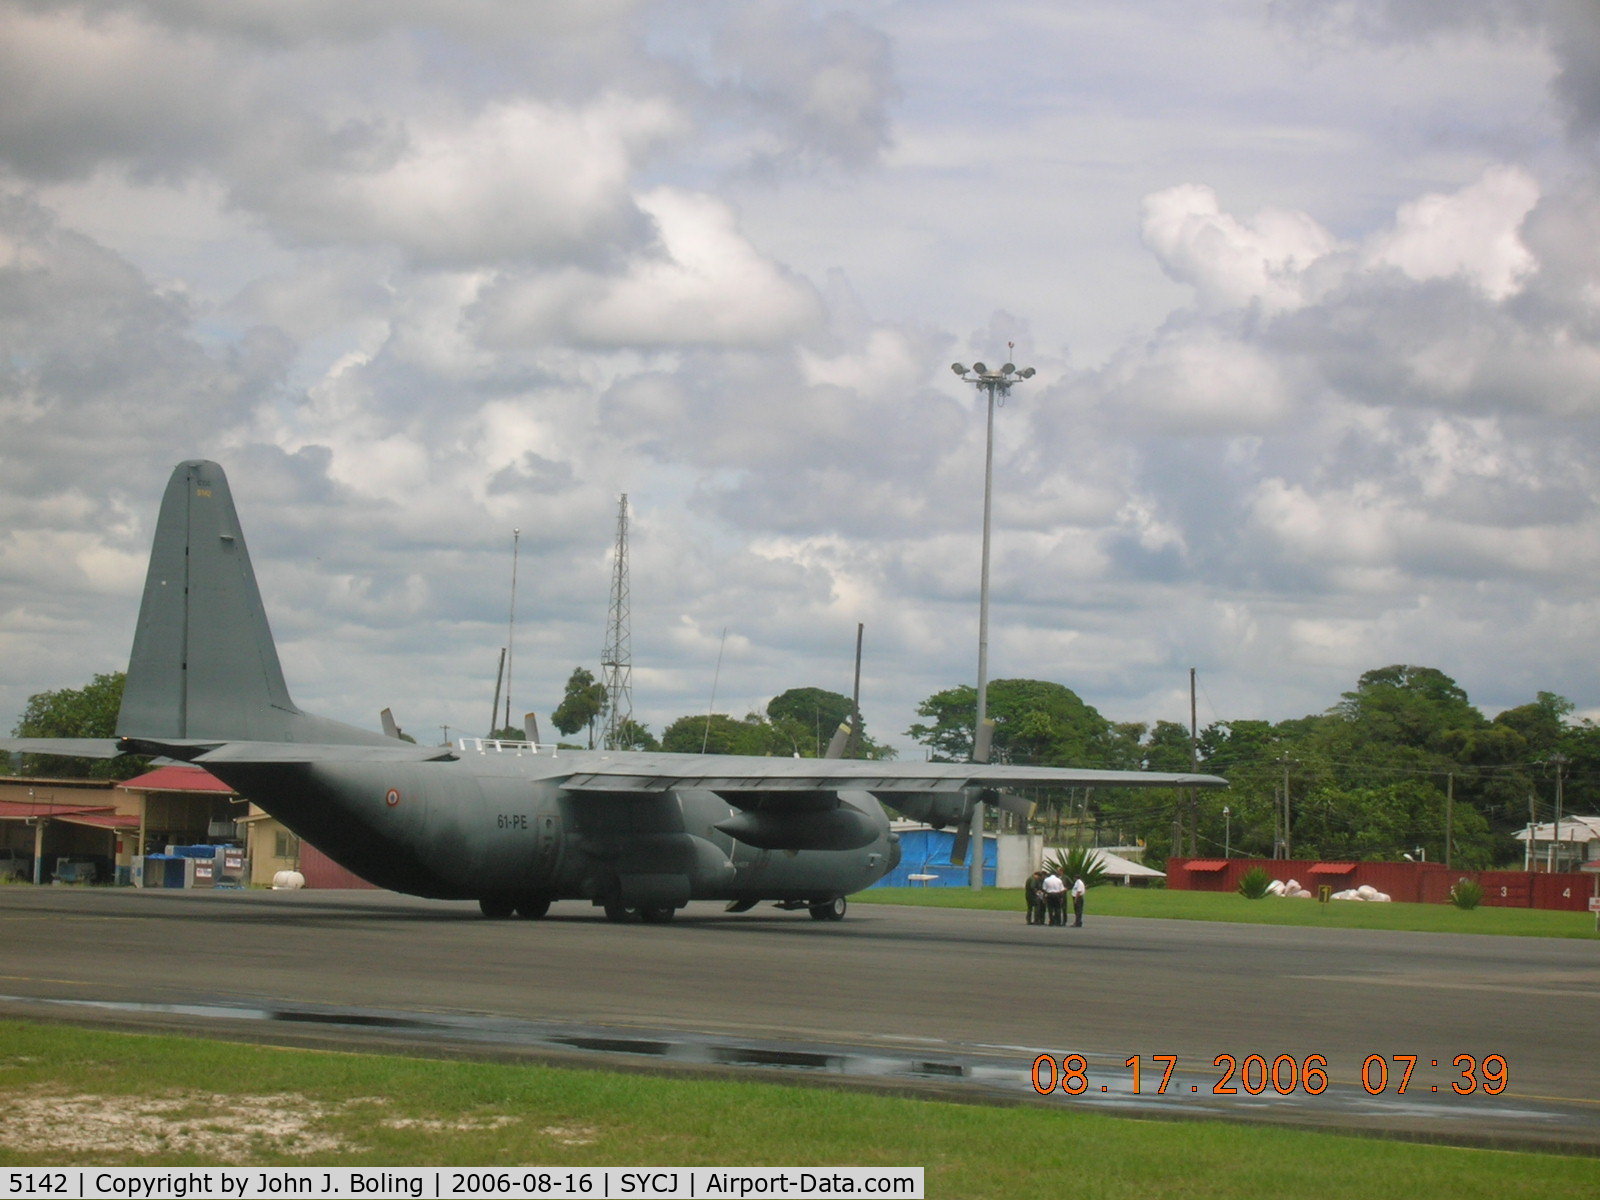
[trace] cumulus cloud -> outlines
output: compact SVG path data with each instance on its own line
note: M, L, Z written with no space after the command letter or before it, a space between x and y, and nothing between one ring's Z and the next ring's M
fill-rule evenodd
M1541 197L1538 183L1525 169L1501 164L1488 169L1480 180L1452 194L1432 193L1405 204L1398 213L1394 229L1378 236L1366 247L1365 262L1370 267L1394 266L1416 281L1459 276L1479 286L1492 300L1503 300L1519 291L1526 277L1538 267L1536 261L1519 236L1520 226Z
M1390 652L1475 679L1574 691L1582 646L1531 665L1460 647L1510 625L1505 644L1537 657L1535 631L1591 625L1600 384L1600 189L1584 142L1596 25L1583 4L1283 5L1315 62L1248 6L1209 11L1198 56L1123 4L1014 6L1003 33L969 5L629 2L201 0L0 1L0 405L8 437L0 509L0 700L79 681L123 660L155 498L174 460L204 453L229 467L298 699L366 723L384 702L413 725L481 726L505 629L512 528L522 530L517 703L546 707L601 644L617 493L633 500L636 704L655 725L703 705L727 628L722 693L737 710L797 683L842 687L857 620L869 625L868 714L875 732L897 738L917 700L972 674L986 407L943 364L1014 353L1040 370L996 416L993 670L1062 679L1120 718L1152 720L1189 664L1211 673L1222 716L1310 712ZM951 66L1005 57L1003 77Z
M1208 308L1237 308L1256 302L1269 312L1298 307L1306 301L1306 275L1312 265L1336 248L1334 238L1305 213L1268 208L1246 222L1222 211L1215 191L1203 184L1183 184L1145 197L1142 235L1168 275L1195 288L1202 305Z
M1270 429L1281 421L1295 397L1286 362L1228 325L1217 323L1178 323L1144 346L1120 353L1094 382L1095 403L1102 404L1131 428L1172 433L1238 433Z
M1347 0L1280 0L1275 9L1287 20L1316 38L1394 43L1425 43L1443 36L1479 35L1498 40L1517 34L1542 38L1559 67L1549 85L1566 116L1569 132L1577 143L1590 152L1600 149L1594 140L1600 132L1600 28L1589 0L1440 0L1436 3L1413 0L1374 0L1368 3L1352 3Z
M571 268L560 272L506 273L486 291L476 317L491 341L504 346L562 340L588 345L640 347L765 344L806 332L819 318L818 296L808 284L758 252L738 231L733 212L717 198L661 187L637 198L638 209L651 220L656 235L648 249L620 260L617 270Z
M720 66L727 74L718 87L718 99L725 103L730 99L763 114L764 136L750 145L759 165L781 165L788 160L833 162L859 167L873 161L889 144L889 105L897 92L891 71L888 41L884 34L846 13L834 11L816 20L792 5L765 2L734 4L714 40Z
M681 128L680 118L666 102L612 95L578 109L524 101L494 104L465 120L430 121L422 117L403 129L376 122L330 132L323 145L344 141L339 153L319 162L304 145L285 148L286 159L268 155L235 191L235 200L271 216L285 234L318 242L389 242L425 264L458 265L530 258L549 260L602 254L641 239L646 231L628 189L639 156Z

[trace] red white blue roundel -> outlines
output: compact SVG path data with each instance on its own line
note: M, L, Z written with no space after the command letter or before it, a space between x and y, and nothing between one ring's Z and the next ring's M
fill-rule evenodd
M385 799L386 805L392 808L399 804L401 797L399 790L395 788L391 788L386 791Z

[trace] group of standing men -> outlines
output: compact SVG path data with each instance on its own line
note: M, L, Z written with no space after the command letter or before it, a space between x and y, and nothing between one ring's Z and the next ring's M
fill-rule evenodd
M1082 926L1086 885L1081 877L1075 879L1070 889L1060 875L1051 869L1041 868L1030 877L1025 885L1028 924L1065 926L1065 899L1070 890L1075 928Z

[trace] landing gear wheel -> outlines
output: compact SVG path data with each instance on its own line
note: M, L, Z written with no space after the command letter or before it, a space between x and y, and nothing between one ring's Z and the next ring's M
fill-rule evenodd
M676 910L673 906L662 906L658 907L643 907L638 910L641 921L658 924L670 922L674 917Z
M526 919L541 919L548 913L551 902L548 897L542 898L533 898L521 901L516 904L515 910L518 915Z
M628 907L621 904L613 904L609 903L604 906L604 912L607 920L614 923L624 923L633 920L637 914L637 910Z
M513 902L499 897L484 897L479 900L480 911L485 918L492 919L504 919L510 917L514 909Z
M812 919L822 921L839 921L844 918L847 908L847 903L844 897L837 897L831 900L812 903L809 907L809 912Z

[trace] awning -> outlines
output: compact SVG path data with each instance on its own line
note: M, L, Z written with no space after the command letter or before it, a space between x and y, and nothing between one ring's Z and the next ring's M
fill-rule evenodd
M111 805L89 805L40 801L20 801L0 800L0 819L28 819L35 818L58 819L72 816L95 813L111 814L114 810Z
M1229 864L1229 860L1191 860L1184 865L1184 869L1193 872L1205 872L1220 871L1226 869Z
M139 818L133 814L83 813L56 817L63 823L93 827L116 831L133 831L139 828Z
M1322 863L1320 862L1315 864L1309 869L1311 873L1338 874L1345 874L1353 872L1356 868L1356 864L1335 862Z

